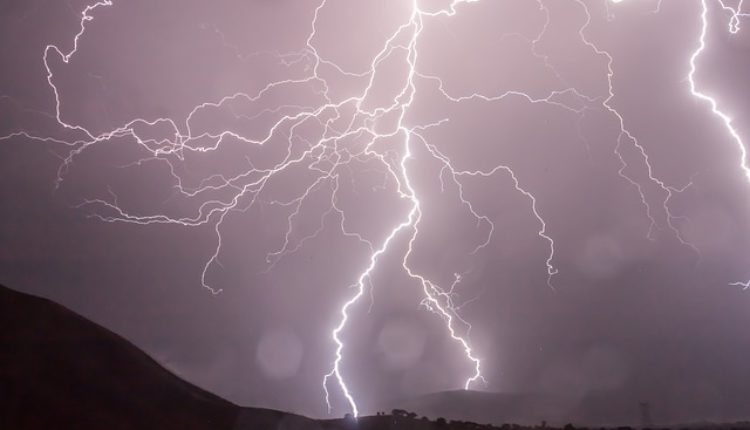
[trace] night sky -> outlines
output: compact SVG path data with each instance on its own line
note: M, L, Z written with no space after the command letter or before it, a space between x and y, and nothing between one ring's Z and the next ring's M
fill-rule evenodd
M470 389L512 393L551 393L576 399L597 391L651 403L656 418L671 421L750 419L750 291L732 283L750 280L750 185L737 141L709 103L691 93L691 76L699 92L714 98L740 138L750 143L750 45L746 16L731 17L737 1L488 0L467 2L386 0L254 1L139 0L103 2L82 17L87 1L1 0L0 13L0 282L17 290L47 297L126 337L176 374L240 405L271 407L318 417L328 416L322 381L332 369L337 346L331 332L341 323L341 305L357 297L338 336L344 343L339 371L361 413L371 413L386 401L464 387L480 359L482 380L470 381ZM327 383L333 416L352 409L334 375ZM704 6L707 28L692 76L690 58L700 47Z

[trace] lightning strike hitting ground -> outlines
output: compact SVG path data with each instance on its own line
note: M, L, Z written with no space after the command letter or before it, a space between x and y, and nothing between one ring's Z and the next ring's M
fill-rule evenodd
M537 234L549 247L545 263L547 284L553 292L555 244L535 194L522 186L523 181L509 165L499 164L489 170L458 165L426 138L425 131L449 123L450 117L430 124L407 124L406 117L420 85L435 88L447 102L458 104L469 102L495 103L502 100L544 105L582 117L587 110L599 110L609 114L620 124L615 153L620 163L619 175L636 189L649 221L648 238L658 229L666 229L684 245L697 249L683 238L673 221L679 217L670 211L670 199L691 184L675 187L667 184L654 173L645 148L627 128L624 116L613 106L615 58L586 37L592 17L586 2L575 0L586 20L577 32L581 42L595 55L606 59L607 95L589 95L566 83L546 56L537 52L537 45L547 31L551 16L544 0L535 2L547 21L530 44L532 52L556 77L560 87L541 98L516 90L490 94L452 94L440 77L420 68L418 48L426 20L454 17L466 5L479 0L456 0L436 12L422 9L418 0L411 0L409 16L387 39L364 72L352 72L321 55L315 43L321 14L330 0L323 0L315 7L304 49L289 53L272 53L286 66L306 64L310 73L303 78L272 81L253 95L240 92L196 105L182 122L171 118L136 118L108 132L96 133L83 125L66 122L62 100L49 59L55 55L67 65L76 52L97 9L117 6L106 0L87 6L81 14L80 27L67 51L52 43L45 48L43 58L48 84L54 96L54 119L64 129L81 136L72 140L40 135L21 130L0 138L4 140L16 137L70 147L58 170L58 186L81 153L94 145L117 138L127 138L150 154L138 163L160 163L168 167L175 189L185 198L201 202L194 214L176 216L165 213L136 213L121 205L116 194L110 191L109 198L86 198L77 206L102 221L141 224L172 224L188 227L211 226L217 243L202 270L201 284L214 295L222 291L209 283L209 269L220 264L224 221L231 214L247 212L251 207L264 204L288 209L286 232L278 247L265 254L269 272L283 258L299 250L326 229L326 220L334 217L342 235L363 247L370 256L339 310L339 322L330 333L335 349L330 371L322 380L328 412L334 411L328 386L336 384L354 417L361 411L344 376L345 331L350 324L352 310L372 284L372 276L384 254L400 251L399 242L406 244L400 259L403 271L422 289L421 305L443 320L448 335L462 351L473 370L463 384L467 390L483 379L481 361L470 342L471 324L459 311L468 302L456 303L456 290L462 278L458 273L453 284L446 288L414 269L410 263L426 212L412 181L412 166L421 161L416 155L415 148L441 165L439 180L444 192L447 179L457 190L457 202L487 233L469 255L480 253L493 239L496 224L465 195L463 179L508 175L514 190L529 201L528 211L539 227ZM346 212L340 204L342 172L354 163L377 163L409 209L380 242L350 228ZM229 130L218 132L198 131L195 122L200 113L239 102L256 103L278 88L309 88L321 101L307 106L289 104L261 111L281 116L257 138ZM286 155L269 167L256 167L250 159L247 170L235 175L211 175L195 187L186 186L177 165L187 155L213 152L229 141L261 146L283 137L287 139ZM703 7L700 44L690 59L690 93L709 104L713 114L721 120L741 151L740 165L749 182L750 174L745 147L729 116L720 110L718 102L698 89L694 77L699 56L706 48L708 0L700 0ZM401 57L406 72L397 95L382 105L369 105L382 64ZM301 167L315 174L301 193L288 200L265 195L270 184L282 173ZM322 192L329 203L312 232L295 241L293 232L308 200ZM356 95L334 96L337 82L321 73L322 67L333 69L340 77L364 79L366 83ZM734 7L717 0L722 10L731 14L727 31L737 34L747 13L742 11L742 0ZM627 174L629 165L622 151L628 145L636 151L648 174L643 179ZM143 130L166 126L169 131L163 138L145 137ZM645 187L656 187L661 194L656 208L646 195ZM321 133L311 139L298 131L315 124ZM384 129L377 124L395 116L396 122ZM563 95L577 99L578 104L565 103ZM392 141L399 143L382 150L382 143ZM229 44L216 27L225 46ZM746 289L750 282L737 282ZM623 0L605 0L620 4Z

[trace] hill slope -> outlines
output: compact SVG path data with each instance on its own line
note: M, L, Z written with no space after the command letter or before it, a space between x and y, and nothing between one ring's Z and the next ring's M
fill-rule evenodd
M427 421L404 411L391 415L361 417L357 422L350 419L314 420L280 411L239 407L180 379L123 338L50 301L16 292L0 286L0 429L143 430L147 429L212 430L472 430L486 427L468 422ZM463 390L433 394L399 402L397 407L435 418L441 416L448 419L500 424L506 422L536 425L543 419L558 425L569 420L578 423L625 421L630 413L629 407L602 397L583 399L580 403L572 404L547 396L471 392ZM748 423L736 423L725 427L749 429ZM692 428L722 428L703 425ZM531 430L531 427L516 427L520 430Z
M315 428L312 420L276 411L239 407L182 380L164 368L125 339L48 300L22 294L0 286L0 428L21 429L73 428L80 429L194 429Z

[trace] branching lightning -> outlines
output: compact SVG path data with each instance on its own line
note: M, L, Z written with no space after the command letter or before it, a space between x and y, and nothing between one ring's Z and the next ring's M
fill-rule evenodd
M595 44L586 38L585 33L591 22L591 15L587 6L582 0L575 0L585 11L586 21L579 31L579 35L582 41L598 55L606 57L607 63L607 77L608 93L606 99L602 103L603 108L615 116L619 124L619 130L615 152L620 162L621 167L618 172L621 177L634 186L637 190L650 222L647 238L651 239L655 228L660 227L654 211L645 194L644 185L625 172L628 166L622 151L623 145L629 143L635 148L640 155L647 170L647 182L658 187L662 192L661 207L665 215L665 225L683 245L690 247L694 252L700 256L699 250L692 244L685 240L673 222L678 217L671 212L668 204L673 195L685 189L689 184L679 188L668 185L656 176L645 149L639 141L627 128L622 114L610 104L616 95L614 89L613 79L615 74L614 69L614 59L610 53L601 49Z
M322 0L314 10L304 49L291 53L269 53L286 65L307 64L309 73L303 78L273 81L254 94L237 93L196 105L182 122L171 118L135 118L112 130L96 134L83 125L66 122L64 108L49 59L54 54L66 64L73 58L97 9L114 6L111 0L103 0L86 7L81 14L80 26L68 51L50 43L42 53L47 82L54 96L54 118L62 128L81 136L71 140L16 131L0 139L22 138L65 146L69 149L58 170L57 185L61 183L77 157L91 146L117 138L128 138L150 155L136 163L160 163L167 166L175 188L184 198L200 202L196 212L180 216L164 213L136 213L121 205L111 190L108 198L85 198L78 206L102 221L141 224L172 224L187 227L210 226L217 241L201 272L201 284L213 294L222 292L208 281L209 268L220 264L224 219L263 203L288 209L286 232L278 247L266 253L267 271L320 234L333 217L341 233L369 252L367 263L350 289L354 293L340 306L338 323L330 333L335 349L330 371L322 380L328 412L333 410L329 388L335 384L347 402L347 407L356 417L361 410L344 376L345 331L351 324L352 312L368 288L372 289L372 276L384 254L404 250L400 258L403 271L422 289L421 305L439 317L473 369L463 384L467 390L483 379L482 362L470 342L471 324L459 311L467 303L456 303L456 290L462 278L458 273L450 287L442 287L410 264L426 213L413 183L411 166L420 161L415 155L415 147L442 166L439 179L444 188L446 179L456 188L458 202L487 232L470 255L481 252L492 242L496 224L464 194L464 179L507 175L514 190L527 199L529 212L539 227L536 235L547 245L545 264L547 285L553 290L553 276L559 272L555 265L555 243L537 198L510 165L500 164L485 170L459 166L426 137L425 130L449 123L449 118L431 124L408 124L406 118L421 84L436 89L448 103L462 104L470 101L492 103L508 100L532 104L542 104L582 117L586 110L599 109L611 115L619 126L615 155L622 166L617 173L636 189L650 223L647 238L658 228L668 229L679 242L699 251L683 238L673 221L679 217L670 211L669 200L691 184L676 187L663 182L652 169L646 149L627 127L625 117L613 106L615 66L613 56L585 36L593 16L584 0L574 0L586 19L577 34L594 55L606 58L608 91L606 95L588 95L567 84L547 57L537 52L537 45L547 32L550 16L544 0L536 1L547 22L534 39L529 40L533 55L542 59L561 86L540 99L517 89L491 94L453 94L440 77L420 68L418 47L426 21L440 17L450 18L474 0L454 0L446 7L436 11L423 10L417 0L410 0L410 15L387 39L364 72L351 72L321 55L315 44L320 14L330 0ZM343 169L350 169L354 163L376 163L409 209L380 242L350 228L346 212L339 203ZM233 131L201 132L195 123L199 113L241 101L252 104L261 100L277 88L298 87L310 89L320 102L309 105L284 105L258 113L280 115L258 138ZM215 175L206 178L196 187L187 186L176 164L187 155L213 152L229 141L261 146L282 138L286 138L286 154L270 167L256 167L250 159L247 170L233 176ZM750 173L745 146L730 117L719 109L719 102L699 90L695 81L696 63L706 46L708 0L700 0L703 7L700 44L690 59L689 83L692 95L709 103L712 113L721 120L741 151L740 165L749 182ZM402 57L406 73L396 96L381 106L369 106L380 67L386 60ZM304 168L315 175L302 192L290 199L269 198L267 188L278 176L295 168ZM313 195L325 194L329 204L311 233L294 240L295 222ZM363 79L366 83L358 94L334 97L335 82L320 72L324 66L344 77ZM646 179L639 179L627 174L628 163L622 151L626 144L635 149L647 171ZM734 8L719 0L720 7L731 14L727 31L737 33L745 16L741 2ZM148 137L140 130L166 126L171 134L160 139ZM660 192L658 211L647 196L646 187L656 187ZM298 130L314 125L320 134L311 138ZM395 117L395 123L382 130L379 121ZM564 95L576 98L583 107L566 103ZM381 142L399 142L382 150ZM750 288L750 282L737 282L745 288Z

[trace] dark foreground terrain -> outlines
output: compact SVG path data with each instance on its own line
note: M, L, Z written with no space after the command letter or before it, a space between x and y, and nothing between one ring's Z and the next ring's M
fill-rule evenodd
M250 429L315 429L313 420L272 410L242 408L186 382L174 375L126 340L111 332L50 301L16 292L0 286L0 429Z
M431 420L403 410L395 410L388 414L354 419L316 420L272 410L240 407L181 380L123 338L50 301L19 293L0 286L0 429L162 429L339 430L411 429L420 430L442 429L451 430L486 429L521 430L542 427L526 427L511 425L496 427L460 421ZM750 429L750 422L727 425L692 426L689 428Z

